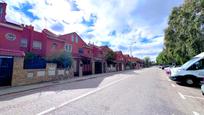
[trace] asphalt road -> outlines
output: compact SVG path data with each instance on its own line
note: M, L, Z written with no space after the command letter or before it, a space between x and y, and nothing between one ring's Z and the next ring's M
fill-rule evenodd
M178 85L174 82L169 80L163 71L156 67L139 70L126 71L121 73L114 73L111 75L105 75L102 77L76 82L52 86L46 88L42 88L35 90L18 93L0 97L0 114L5 115L42 115L46 114L57 115L200 115L204 114L204 96L202 96L199 88L187 87Z

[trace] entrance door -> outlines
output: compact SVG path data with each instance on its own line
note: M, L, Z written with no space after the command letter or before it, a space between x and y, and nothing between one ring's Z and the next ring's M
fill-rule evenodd
M102 72L102 63L100 62L95 62L95 74L103 73Z
M106 73L106 65L107 64L103 63L103 73Z
M119 63L119 71L122 71L122 63Z
M8 57L0 56L0 86L10 86L11 84L12 75L13 65L13 58L12 57Z

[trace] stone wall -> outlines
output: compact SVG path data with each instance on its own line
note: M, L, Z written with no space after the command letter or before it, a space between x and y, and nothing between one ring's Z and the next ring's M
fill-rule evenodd
M61 80L71 78L74 76L73 69L73 68L66 70L68 69L58 69L56 68L56 64L49 63L46 65L46 69L23 69L23 66L24 58L20 57L16 57L14 58L13 71L12 82L12 86L17 86L30 84L42 82L47 81L57 80Z

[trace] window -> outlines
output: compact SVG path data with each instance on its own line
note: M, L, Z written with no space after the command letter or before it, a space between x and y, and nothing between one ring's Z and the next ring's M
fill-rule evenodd
M65 47L65 51L70 52L72 52L72 45L70 45L66 44Z
M3 7L0 7L0 17L2 17L3 11Z
M83 48L79 48L78 52L82 54L83 54L84 50L83 52Z
M51 47L52 49L56 49L57 48L57 44L55 43L53 43Z
M76 43L78 43L78 36L76 36Z
M33 41L33 48L36 49L42 49L42 43L39 41Z
M74 35L72 35L72 42L74 42Z
M69 45L69 51L72 52L72 47L73 46Z
M187 68L194 63L200 59L198 58L192 58L192 59L188 61L184 64L180 67L182 68Z
M21 39L20 43L20 47L22 47L27 48L28 42L28 40L26 39Z
M204 59L199 60L201 61L196 62L191 66L190 66L188 70L197 70L204 69Z
M68 45L65 45L65 51L68 51L69 49Z

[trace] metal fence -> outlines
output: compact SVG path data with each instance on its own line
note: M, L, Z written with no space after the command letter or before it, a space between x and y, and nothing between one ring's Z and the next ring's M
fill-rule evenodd
M40 57L36 57L36 58L24 60L24 69L45 69L46 67L46 60Z

